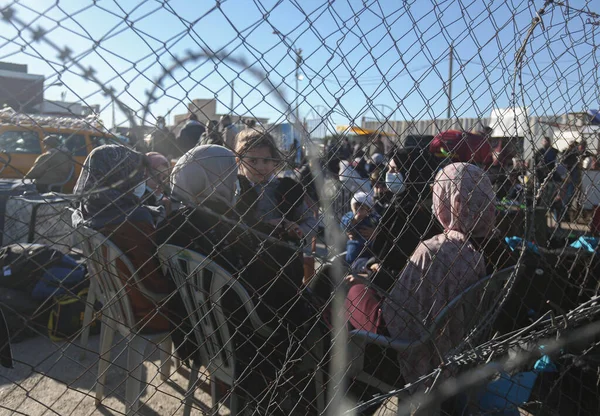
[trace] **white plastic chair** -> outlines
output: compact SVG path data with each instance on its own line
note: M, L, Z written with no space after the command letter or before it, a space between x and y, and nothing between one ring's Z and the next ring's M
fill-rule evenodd
M166 380L170 375L172 342L169 333L140 334L141 329L135 321L133 311L125 287L119 276L117 260L121 261L129 272L126 278L138 284L136 269L118 247L101 234L91 229L84 227L80 227L76 230L82 238L81 243L92 282L92 300L88 299L88 304L92 308L96 298L102 302L101 317L101 327L100 358L98 366L98 376L96 388L96 406L100 405L103 398L107 371L111 363L110 358L110 351L113 343L115 332L119 332L126 340L127 356L126 403L126 414L135 414L142 391L142 367L146 348L149 344L160 347L160 372L162 380ZM164 296L152 295L143 291L145 295L159 302ZM91 313L86 309L86 314L91 322Z
M496 304L495 300L507 281L514 275L517 266L513 266L498 271L481 279L466 289L446 305L438 314L432 323L426 328L426 332L418 339L409 340L403 339L397 339L359 329L349 331L348 338L348 359L350 364L346 375L383 392L396 390L397 386L390 385L364 370L365 358L365 353L368 345L375 345L398 352L406 352L426 344L438 333L439 328L443 327L451 312L458 307L463 307L465 311L464 316L473 318L466 323L466 328L474 328ZM386 292L373 287L381 295L385 297L389 296ZM399 411L402 406L398 406ZM480 293L481 288L484 292Z
M166 244L158 249L160 261L164 271L170 270L173 278L176 283L191 321L200 351L202 364L206 367L210 375L213 414L218 414L219 400L217 389L218 382L231 386L229 398L229 409L232 416L239 414L242 409L235 388L239 375L236 365L236 354L226 312L222 305L222 300L225 292L230 291L241 301L254 332L267 339L273 332L261 320L256 313L254 304L243 286L224 269L201 254L173 245ZM323 355L322 344L316 340L310 345L314 353L312 360L306 357L306 364L315 370L315 381L318 393L323 391L324 383L323 372L317 367ZM317 398L317 406L320 413L325 410L325 401L322 393ZM190 389L187 394L193 396L195 386L190 378ZM185 415L189 415L190 407L186 404ZM198 372L198 366L193 370L196 377ZM308 336L314 338L314 332Z

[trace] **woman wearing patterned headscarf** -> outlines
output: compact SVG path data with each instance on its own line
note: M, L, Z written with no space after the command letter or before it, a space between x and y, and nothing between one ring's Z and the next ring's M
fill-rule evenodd
M410 340L419 338L424 334L425 328L449 302L486 274L484 257L473 245L471 238L484 238L491 234L495 219L495 195L490 181L484 171L474 165L463 163L453 163L437 173L433 188L433 213L444 229L443 233L420 243L396 281L389 298L382 300L371 290L362 285L356 285L351 288L346 303L350 324L356 328L389 335L393 338ZM457 308L450 317L442 332L435 339L436 351L431 344L414 348L411 353L399 359L401 374L405 382L409 383L428 373L439 365L438 351L443 355L462 341L467 330L465 317L461 308Z
M80 197L80 205L72 217L74 227L83 226L93 228L106 236L125 253L138 272L138 277L148 291L158 294L169 294L172 289L170 282L162 275L158 262L154 257L156 247L154 242L155 226L151 210L141 204L140 197L145 190L145 175L146 163L144 155L123 146L115 145L105 145L94 149L85 160L80 176L73 192ZM165 315L157 310L157 305L133 285L128 282L127 289L137 323L147 329L158 331L167 330L170 325ZM129 279L126 267L118 261L118 266L123 280Z

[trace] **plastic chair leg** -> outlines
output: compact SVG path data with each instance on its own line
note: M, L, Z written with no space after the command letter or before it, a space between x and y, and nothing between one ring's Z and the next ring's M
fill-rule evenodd
M238 415L240 410L239 402L237 392L236 394L233 390L230 394L229 399L229 404L230 414L231 416Z
M190 377L188 383L188 387L185 399L183 416L190 416L195 392L198 379L199 369L199 365L193 365L191 369Z
M86 350L88 346L88 342L90 330L90 325L92 320L94 308L96 297L96 286L97 284L94 278L92 278L88 291L88 295L87 297L83 320L83 326L81 336L81 344L82 350L80 358L84 359L86 354Z
M142 369L144 358L144 351L148 341L138 336L133 336L129 341L127 346L128 352L127 354L128 358L127 369L128 371L126 383L126 415L134 415L137 411L139 401L142 391Z
M111 349L114 339L115 329L110 324L109 319L103 319L101 330L100 343L100 352L98 366L98 374L96 388L96 394L95 405L99 406L104 396L104 390L107 372L111 363Z
M159 369L161 381L165 381L168 380L171 374L171 369L172 357L173 345L172 341L170 337L166 337L159 345L160 353L160 369Z
M210 376L211 396L212 401L211 416L217 416L219 413L219 403L218 390L217 381L215 377L211 374ZM236 414L232 411L229 413L233 416Z

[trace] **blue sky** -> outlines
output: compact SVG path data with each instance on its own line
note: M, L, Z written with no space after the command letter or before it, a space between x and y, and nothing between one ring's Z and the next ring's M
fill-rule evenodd
M523 70L523 88L513 97L512 78L515 53L522 43L534 15L544 2L516 1L380 1L238 0L222 1L218 9L212 1L171 0L167 1L98 0L95 5L89 0L52 1L42 0L23 0L13 6L17 16L31 28L43 27L46 38L61 47L69 46L80 65L93 68L101 82L117 91L120 100L138 112L139 116L155 79L189 50L198 51L204 48L245 60L251 68L260 69L293 102L295 57L292 46L303 48L303 79L300 83L300 117L314 117L313 107L332 109L333 124L359 123L362 116L372 117L380 109L393 108L395 120L444 118L448 104L444 85L448 75L448 49L451 42L455 48L452 115L463 117L488 116L492 107L507 107L516 101L528 105L532 114L547 115L598 107L598 68L595 51L597 25L585 24L587 16L557 6L550 9L528 44ZM231 80L235 82L234 114L248 114L283 121L286 110L275 98L267 82L253 76L246 68L202 58L171 73L150 109L153 116L184 113L190 99L216 97L219 101L218 112L228 112ZM69 62L62 66L54 49L43 42L32 42L30 33L18 25L1 22L0 60L28 64L30 73L45 74L48 86L59 77L66 87L49 87L45 97L57 100L66 89L68 101L80 100L103 106L102 118L110 123L109 100L101 94L97 85L82 78L81 69ZM572 8L588 8L585 1L569 1ZM126 117L117 111L117 123L123 123ZM286 40L272 32L279 31Z

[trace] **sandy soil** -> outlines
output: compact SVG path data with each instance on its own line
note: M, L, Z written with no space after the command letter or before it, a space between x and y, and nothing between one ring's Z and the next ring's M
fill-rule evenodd
M121 353L123 349L123 342L116 340L112 353L113 358L118 357L115 365L111 366L108 373L104 399L101 406L97 408L94 403L97 371L99 336L91 336L89 346L84 358L80 357L83 351L77 343L54 343L42 336L13 345L15 369L0 368L0 416L11 415L29 415L33 416L52 415L115 415L124 413L125 378L126 355ZM158 354L153 354L144 365L143 378L150 384L141 400L139 414L148 416L179 415L183 414L183 400L189 373L184 367L176 371L172 366L173 373L167 382L162 382L158 374ZM205 378L199 389L195 393L193 415L208 414L211 402L208 385ZM385 402L377 415L386 416L395 414L395 402ZM220 414L230 414L224 405L220 410Z

